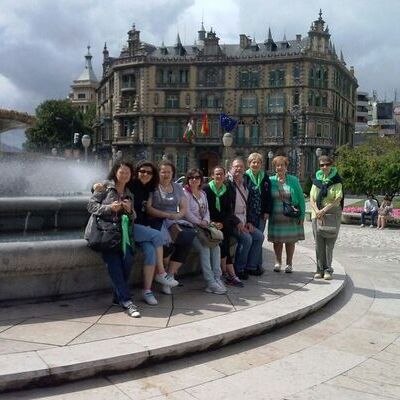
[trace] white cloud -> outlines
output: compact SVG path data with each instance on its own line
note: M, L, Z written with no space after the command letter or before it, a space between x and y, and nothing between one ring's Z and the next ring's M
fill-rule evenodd
M343 50L348 66L353 65L362 90L377 89L380 95L392 93L394 87L400 89L400 78L396 69L400 62L400 49L395 40L400 36L400 25L397 20L400 8L399 0L387 0L380 2L373 0L307 0L289 0L285 2L278 0L155 0L40 0L19 1L11 0L0 0L0 8L7 11L0 15L0 105L5 104L16 109L32 111L42 101L48 98L65 98L68 94L72 81L82 72L87 43L91 44L94 64L97 76L101 76L102 49L105 41L112 56L118 56L122 46L126 43L127 33L134 22L141 33L141 39L159 46L164 39L166 45L174 44L178 30L185 44L192 44L196 37L202 18L207 30L212 26L223 43L238 43L239 33L245 33L261 41L265 39L270 25L274 39L281 40L285 33L289 40L299 33L306 36L312 21L318 17L319 7L323 8L323 17L329 26L337 51Z

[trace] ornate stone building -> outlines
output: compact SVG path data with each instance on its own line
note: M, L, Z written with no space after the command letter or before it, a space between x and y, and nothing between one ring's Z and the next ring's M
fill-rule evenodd
M74 106L78 108L82 113L86 113L91 104L92 105L96 103L96 90L99 84L91 63L92 56L90 52L90 46L87 46L88 51L85 57L85 65L84 69L79 77L75 80L71 86L71 91L69 95L69 98Z
M299 35L293 40L274 41L270 29L266 41L258 42L241 33L238 44L220 44L215 31L206 32L202 23L195 45L183 46L178 34L175 46L167 47L163 44L159 47L140 41L140 32L133 26L128 33L127 45L117 58L111 58L105 44L103 54L103 75L97 91L97 122L95 143L98 154L106 158L118 151L137 160L145 158L158 162L164 155L174 161L180 174L189 167L198 166L208 175L211 168L228 156L240 155L245 156L254 151L262 152L268 169L272 155L283 154L290 156L291 170L304 179L314 171L316 163L316 149L320 148L326 153L333 153L336 147L351 141L354 130L357 81L352 67L348 69L341 53L339 58L330 39L330 34L320 12L318 19L312 23L307 36L303 38ZM240 121L233 132L233 147L228 150L223 148L219 116L222 111ZM183 134L189 118L194 118L196 135L192 143L183 141ZM207 113L210 130L209 137L200 134L202 113Z

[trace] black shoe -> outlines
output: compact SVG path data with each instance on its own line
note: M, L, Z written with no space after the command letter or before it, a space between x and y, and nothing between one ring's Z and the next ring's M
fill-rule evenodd
M252 269L248 269L247 271L248 275L259 276L260 276L266 271L262 268L260 267L256 267L258 268L253 270Z
M248 280L249 276L248 272L244 270L242 271L241 271L237 273L237 277L241 280Z

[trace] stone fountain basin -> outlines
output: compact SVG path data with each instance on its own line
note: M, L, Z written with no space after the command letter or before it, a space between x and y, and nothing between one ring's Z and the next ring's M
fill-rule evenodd
M31 231L58 229L62 230L67 229L82 228L86 225L89 215L86 208L90 196L71 196L69 197L4 197L0 198L0 233L20 232L25 233Z

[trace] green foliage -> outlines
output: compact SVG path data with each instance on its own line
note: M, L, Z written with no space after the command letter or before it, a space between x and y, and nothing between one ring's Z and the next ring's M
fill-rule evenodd
M356 194L364 194L371 193L375 194L382 193L388 194L392 197L400 191L400 142L397 138L374 138L369 140L363 145L353 148L348 146L344 146L338 149L337 165L340 173L344 181L344 186L345 190Z
M91 127L94 119L94 112L90 112L86 115L74 108L69 100L46 100L37 107L36 112L37 121L31 128L27 129L27 141L25 145L26 150L49 153L54 147L60 150L73 147L73 136L74 132L92 135L93 132ZM77 145L80 147L81 143Z

